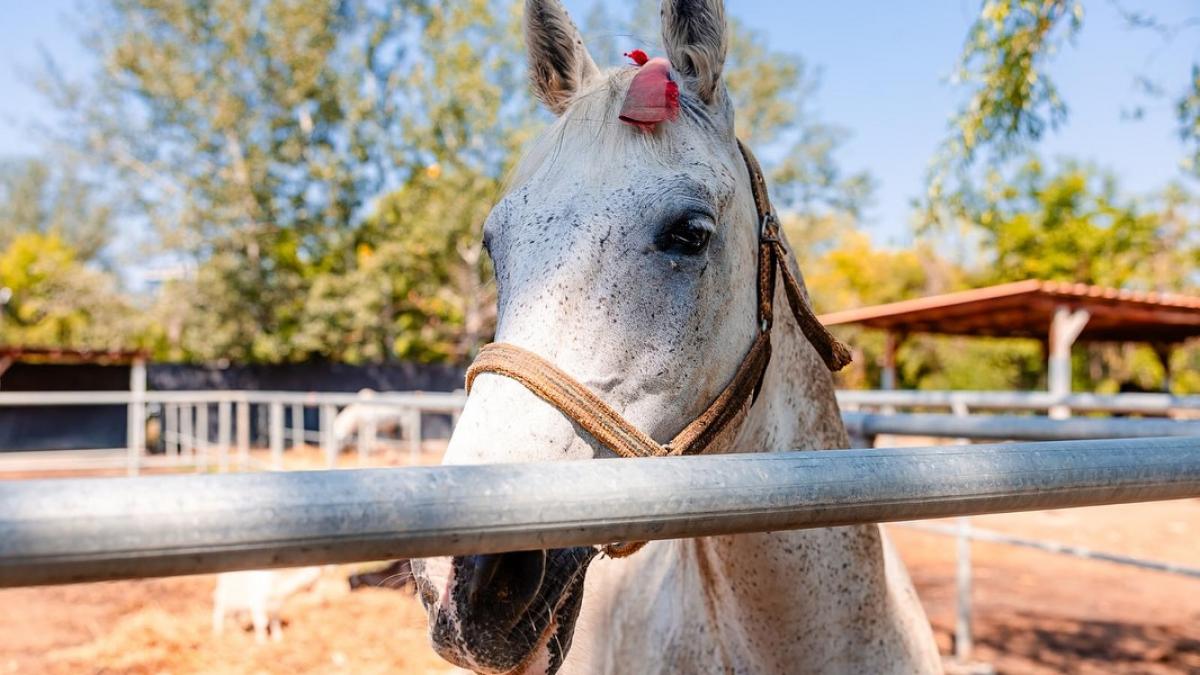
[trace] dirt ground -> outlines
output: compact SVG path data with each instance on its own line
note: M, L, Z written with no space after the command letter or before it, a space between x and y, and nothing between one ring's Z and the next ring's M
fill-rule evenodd
M349 593L345 577L364 566L328 567L315 590L293 597L284 608L284 642L257 646L251 633L229 624L220 638L211 634L211 596L216 577L208 576L39 588L0 590L0 673L101 674L454 673L426 645L424 614L411 594L370 588ZM992 665L998 673L1200 673L1200 580L994 544L973 545L975 660ZM974 526L1031 537L1042 537L1100 550L1200 566L1200 499L1171 502L979 517L972 519ZM893 525L887 527L914 579L944 654L951 653L955 610L954 539Z
M1145 674L1200 673L1200 579L1069 557L998 544L976 543L972 545L975 660L993 665L999 673ZM1043 538L1104 551L1200 567L1200 499L978 517L971 519L974 526L1021 536ZM887 527L911 573L944 655L952 652L955 617L955 539L893 525Z

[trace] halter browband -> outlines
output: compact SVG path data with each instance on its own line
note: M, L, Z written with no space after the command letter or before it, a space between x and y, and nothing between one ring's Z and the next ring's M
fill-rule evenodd
M491 343L484 346L466 373L466 388L469 393L476 377L484 372L501 375L518 381L538 397L551 404L605 447L622 457L645 457L700 454L736 420L743 418L761 386L771 355L770 333L773 322L776 269L781 274L788 303L802 332L831 371L839 370L852 360L849 349L830 334L818 320L806 301L802 286L788 266L789 254L779 233L779 221L769 199L764 176L756 158L739 139L738 145L750 177L751 187L759 222L758 278L758 307L759 333L732 379L704 411L665 445L660 444L636 427L584 385L540 356L515 345L504 343ZM644 541L608 545L605 550L611 557L623 557L639 550Z

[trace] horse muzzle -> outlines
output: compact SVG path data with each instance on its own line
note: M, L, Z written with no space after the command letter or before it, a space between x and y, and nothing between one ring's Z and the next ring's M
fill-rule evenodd
M555 673L561 666L569 648L582 600L584 574L597 551L589 547L455 557L449 561L448 572L443 579L431 579L421 564L417 576L421 598L429 614L431 643L438 654L453 664L480 673Z

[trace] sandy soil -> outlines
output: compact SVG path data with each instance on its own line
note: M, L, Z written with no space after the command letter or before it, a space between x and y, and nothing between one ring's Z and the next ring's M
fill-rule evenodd
M999 672L1027 674L1200 673L1200 579L1142 570L1099 561L1083 560L999 544L977 543L973 547L975 660L995 665ZM1037 537L1135 556L1200 566L1200 499L980 517L972 518L973 526L1030 537ZM951 538L888 525L918 589L944 654L952 652L955 610L955 541Z

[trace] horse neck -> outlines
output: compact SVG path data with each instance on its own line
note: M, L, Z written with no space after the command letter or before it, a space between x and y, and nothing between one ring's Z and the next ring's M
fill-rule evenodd
M744 534L682 541L675 551L681 579L689 579L698 602L713 610L710 617L739 617L731 622L721 618L715 632L731 632L719 640L725 644L739 641L739 633L747 626L775 626L781 638L796 648L795 640L786 636L811 635L816 643L802 646L801 651L816 659L828 644L837 644L840 636L829 634L829 625L846 626L862 619L855 613L876 614L888 593L882 542L877 525L841 528ZM821 450L847 447L848 439L835 398L832 375L787 312L787 302L780 290L774 304L779 309L773 329L773 356L760 393L734 443L733 452L768 452L792 450ZM766 660L776 657L767 649ZM800 658L795 652L787 658Z
M759 396L733 442L732 452L764 452L845 448L849 443L836 401L833 379L820 357L809 343L790 314L788 302L782 287L777 287L774 303L776 313L772 334L772 355ZM793 273L801 280L798 270L793 266Z
M760 533L655 542L633 557L623 560L599 559L592 565L576 639L575 668L564 672L624 672L630 663L640 663L644 672L696 671L807 672L840 669L849 672L901 672L912 650L906 636L929 633L915 595L902 600L908 581L897 584L885 568L885 548L877 525L840 528ZM773 331L773 357L758 398L727 451L740 452L829 449L847 446L830 374L785 310L778 313ZM930 637L920 649L937 658ZM775 307L788 307L780 289ZM912 667L911 672L931 672L937 668ZM862 662L863 654L877 661Z

